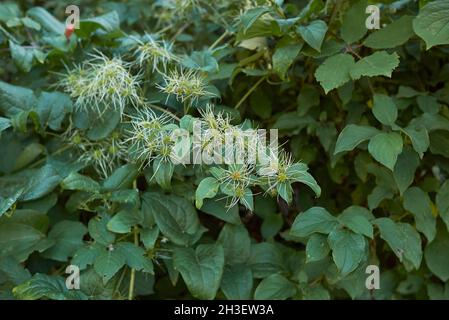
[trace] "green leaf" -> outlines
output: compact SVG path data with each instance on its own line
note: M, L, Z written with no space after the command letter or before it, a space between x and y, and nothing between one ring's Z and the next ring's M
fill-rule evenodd
M328 239L329 245L332 250L333 259L337 267L341 274L345 275L355 270L366 256L366 248L367 246L365 238L363 236L344 229L336 228L329 234Z
M261 227L261 232L262 236L266 239L272 238L276 236L282 228L284 221L282 215L278 214L269 214L264 217L264 220Z
M110 247L102 252L94 261L94 270L102 277L103 283L107 283L126 263L126 258L123 253L123 250L118 250L114 247Z
M373 221L378 227L380 231L380 237L385 240L398 258L402 262L404 259L410 261L416 269L419 269L422 258L421 238L417 231L410 225L406 223L394 223L390 218L378 218Z
M369 153L379 162L384 165L388 168L393 171L397 160L398 155L402 152L403 143L402 139L400 135L394 132L388 133L380 133L371 138L368 147Z
M142 271L147 273L154 274L153 264L150 258L145 256L145 251L143 248L139 247L132 243L128 242L121 242L116 245L114 250L120 251L125 258L126 264L137 271Z
M182 62L185 66L189 68L196 69L206 72L212 73L218 71L219 68L218 63L211 51L207 50L197 51L192 52L190 56L185 57L185 58Z
M418 15L413 22L413 29L417 35L425 41L427 50L436 45L440 45L449 44L449 3L444 0L438 0L429 3L421 9Z
M195 209L190 202L183 198L174 195L168 196L158 193L145 193L143 197L148 203L152 213L161 232L170 240L176 244L181 245L190 245L196 242L201 236L205 229L200 223Z
M48 164L39 169L33 170L29 172L30 176L29 175L30 180L28 182L27 188L22 196L19 200L26 201L35 200L44 196L50 193L63 179L59 174L59 173L52 165Z
M33 62L33 50L24 47L16 44L12 41L10 40L9 42L9 46L12 58L21 71L25 72L29 72L31 70Z
M366 38L364 42L364 46L375 49L383 49L394 48L398 46L402 45L408 41L414 34L412 24L414 17L410 16L404 15L386 26L372 33Z
M120 19L118 13L114 10L103 15L91 18L85 19L80 20L80 28L75 30L76 35L83 38L88 38L91 33L99 29L101 29L108 33L120 30Z
M315 73L315 77L320 83L324 90L326 94L333 89L340 87L347 82L351 80L350 72L353 68L355 64L354 59L351 55L342 53L330 57L325 60L317 69Z
M98 114L95 110L88 113L84 112L82 113L78 110L73 114L77 117L81 114L87 118L82 118L83 124L89 128L85 136L90 140L94 141L98 141L104 139L110 135L114 131L121 119L121 113L117 110L108 110L108 112L102 114ZM75 118L75 122L78 127L79 124L79 119Z
M349 44L353 43L361 39L366 34L367 30L365 23L367 17L365 12L367 5L367 0L361 0L351 4L350 8L346 12L343 18L341 29L341 36L344 41Z
M439 213L440 217L442 218L446 225L448 232L449 230L449 180L447 180L440 188L436 196L436 203Z
M418 154L421 159L427 150L430 144L430 142L428 132L426 128L422 126L416 126L412 124L402 130L410 139L413 147Z
M80 222L74 221L63 220L54 225L48 235L48 238L54 241L56 243L53 246L46 250L43 254L44 257L58 261L68 261L69 257L73 256L77 249L82 246L83 242L83 236L87 233L87 228L82 224Z
M198 209L200 209L201 208L203 204L203 200L207 198L213 198L217 194L219 187L219 185L218 180L213 177L206 177L201 181L196 190L195 195L195 204Z
M100 185L94 180L87 176L82 175L75 172L71 172L61 183L61 187L64 189L69 190L77 190L96 193L100 191Z
M95 243L92 244L83 246L77 249L71 261L71 264L74 265L78 266L80 270L84 270L88 266L93 264L98 256L103 253L104 249L102 245Z
M109 215L103 214L99 214L98 216L90 219L88 224L88 228L89 234L96 242L105 246L105 247L111 244L115 241L115 235L107 229L107 225L110 219Z
M395 53L389 54L385 51L378 51L373 54L369 56L365 57L357 62L355 64L350 70L350 75L353 80L357 80L364 76L372 77L375 76L383 76L390 77L393 71L399 64L399 56Z
M9 119L2 117L0 117L0 138L1 136L1 132L9 128L10 126L11 128L11 121Z
M120 167L113 172L103 183L103 187L108 190L112 190L125 189L130 187L136 178L138 174L138 167L134 164L127 164Z
M413 214L415 218L416 224L416 228L420 231L424 233L430 243L435 237L436 233L436 220L432 213L432 204L428 194L423 191L417 187L411 187L405 192L403 197L404 203L404 208Z
M297 98L297 103L298 107L297 111L300 116L304 116L309 110L310 109L315 106L318 106L320 102L320 96L319 92L315 87L315 86L308 84L304 84L301 89L299 94Z
M251 245L251 255L249 260L247 264L251 266L251 269L255 278L264 278L275 273L284 272L286 268L282 254L279 249L279 247L274 244L266 242L254 244Z
M420 163L419 159L418 154L409 148L405 148L399 156L396 164L394 168L393 175L401 195L401 197L406 189L413 183L415 176L415 172L418 167Z
M122 234L131 232L131 227L143 222L143 218L140 214L140 211L127 208L118 212L111 218L107 224L107 229L113 232Z
M259 17L266 13L270 12L272 10L268 7L262 6L261 7L257 7L250 9L243 14L240 18L241 21L244 28L244 33L256 22Z
M366 210L365 208L353 206L350 210L346 210L342 212L338 219L341 224L345 226L349 229L358 234L364 235L372 239L373 239L373 228L370 222L366 216Z
M289 68L291 66L301 50L303 46L303 43L290 43L289 38L285 38L285 40L280 40L276 47L275 51L272 57L273 65L273 70L278 74L281 79L285 79L285 75Z
M17 3L9 2L4 3L0 4L0 21L5 22L5 23L14 18L18 18L21 14L19 7Z
M225 260L226 264L234 265L235 264L246 263L250 256L251 245L251 241L248 232L244 226L240 225L225 224L221 231L217 240L217 243L223 247L225 256Z
M24 187L19 187L8 194L4 194L2 195L0 191L0 217L12 207L20 197L24 191Z
M239 214L239 210L238 206L233 206L232 208L228 208L226 204L226 199L219 199L216 198L212 199L206 199L201 207L201 211L216 217L221 220L234 224L241 224L241 220Z
M71 102L70 97L65 94L58 92L43 92L38 99L36 111L38 113L41 125L45 127L49 126L52 130L56 130L56 131L61 129L61 124L64 119L66 114L71 112L73 107Z
M63 35L65 30L64 24L59 21L51 14L45 9L41 7L34 7L27 11L27 15L37 22L47 31L56 34Z
M299 33L306 43L319 52L321 52L321 46L328 28L325 22L321 20L313 20L310 24L306 26L302 26L302 25L297 28L297 32Z
M323 259L329 254L330 250L330 248L327 242L327 237L321 234L315 233L316 234L312 234L307 242L306 249L306 262L312 262L319 261Z
M71 290L67 289L64 278L59 276L51 276L44 274L36 273L31 279L13 289L14 296L18 299L23 300L37 300L45 298L56 300L87 300L87 297L81 292L77 290Z
M31 110L36 104L36 98L32 90L22 87L12 85L5 82L0 81L0 109L7 117L11 117L23 111Z
M295 295L297 291L296 286L291 282L283 276L279 274L274 274L262 280L256 289L254 296L254 300L284 300L289 298Z
M311 175L307 172L308 168L304 163L298 163L291 165L286 171L286 172L292 182L299 182L304 184L310 187L315 193L316 197L320 197L321 193L321 189L320 187L312 175Z
M5 282L9 282L15 285L18 285L30 279L31 275L28 269L27 269L16 259L11 256L4 256L0 261L0 277L3 283Z
M336 144L334 154L336 154L345 151L351 151L361 143L365 141L370 139L379 132L376 128L367 126L362 126L351 124L345 127L339 135Z
M449 252L449 235L446 230L440 229L436 237L432 242L428 244L425 250L425 260L427 265L430 270L434 274L445 283L449 278L449 255L445 254L445 253Z
M39 23L38 23L32 19L28 17L25 17L21 19L21 21L25 27L39 31L41 30L41 27Z
M205 244L197 246L196 250L190 248L175 248L173 256L174 267L180 272L189 290L194 297L200 299L210 300L214 299L219 288L223 273L225 260L223 247L219 245Z
M440 108L440 104L438 102L437 98L434 96L418 96L417 98L417 102L419 107L423 112L431 114L438 114Z
M373 98L373 107L372 111L377 120L379 120L382 124L386 125L393 126L397 118L398 114L397 108L392 98L386 95L382 94L375 94Z
M165 190L169 190L171 186L171 179L173 175L174 169L174 165L172 162L163 160L164 159L157 159L153 161L153 173L154 171L153 177L156 181L158 185L162 187Z
M326 234L332 231L334 227L338 224L337 219L328 212L322 207L313 207L300 214L296 217L290 230L290 235L297 237L306 237L314 233L324 233Z
M18 261L22 262L26 260L30 254L36 250L42 251L52 244L52 242L47 243L42 241L45 240L45 235L41 232L29 225L21 223L14 223L4 223L0 224L0 257L8 255L15 257ZM43 248L42 245L46 245Z
M243 264L238 264L236 265L229 265L225 266L221 284L221 289L228 300L250 300L252 296L253 284L253 277L251 269L247 265Z

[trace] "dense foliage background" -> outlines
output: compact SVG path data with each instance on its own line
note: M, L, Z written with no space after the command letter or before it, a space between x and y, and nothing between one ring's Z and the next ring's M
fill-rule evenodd
M225 0L33 1L0 2L0 299L187 299L449 299L449 0L424 1L276 0ZM231 191L223 187L224 166L172 166L163 158L164 136L176 127L189 128L193 118L229 126L279 129L282 145L300 164L286 161L287 176L271 181L239 180ZM142 145L135 130L147 115L156 126L150 137L163 145ZM72 33L65 27L65 7L71 3L80 6L81 26ZM80 290L67 290L65 283L67 265L80 267ZM365 285L367 265L380 267L380 290L368 290ZM368 4L380 7L380 29L368 30L365 24Z

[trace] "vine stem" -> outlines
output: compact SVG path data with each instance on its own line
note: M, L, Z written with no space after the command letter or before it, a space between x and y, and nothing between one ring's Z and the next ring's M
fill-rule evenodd
M229 35L229 32L227 30L209 47L209 50L213 50L225 37Z
M163 108L153 104L148 104L149 107L153 109L158 110L167 114L171 117L179 122L180 120L180 118L176 116L176 115L169 111Z
M241 105L249 96L266 78L266 76L265 76L261 78L246 92L246 93L240 100L236 105L236 106L233 108L238 109Z
M133 300L134 293L135 279L135 274L136 270L133 268L131 269L130 280L129 291L128 296L128 300ZM134 231L134 243L137 247L138 245L138 231L137 226L135 226L133 227Z
M50 156L50 157L59 154L68 149L72 147L70 144L69 144L57 150L53 153ZM34 168L45 162L45 159L46 161L48 157L47 156L35 162L27 168Z

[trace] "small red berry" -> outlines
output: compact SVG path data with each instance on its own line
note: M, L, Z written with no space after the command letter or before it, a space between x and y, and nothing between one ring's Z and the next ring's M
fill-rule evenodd
M65 33L64 33L66 37L67 41L69 41L70 37L74 31L74 25L72 24L70 24L66 26Z

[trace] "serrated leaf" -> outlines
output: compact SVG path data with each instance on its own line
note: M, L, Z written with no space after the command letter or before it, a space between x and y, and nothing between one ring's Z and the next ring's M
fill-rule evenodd
M389 54L385 51L378 51L373 54L369 56L363 58L355 63L355 64L350 70L350 75L353 80L357 80L364 76L372 77L375 76L383 76L390 77L393 71L399 64L399 56L395 53Z
M408 41L414 34L412 24L414 17L405 15L396 20L384 27L370 34L364 41L364 45L370 48L377 49L384 49L393 48L402 45Z
M324 90L326 94L333 89L340 87L347 82L351 80L350 72L353 68L355 64L354 58L350 55L341 53L330 57L325 60L317 69L315 73L315 77L320 83Z
M413 22L413 29L417 35L425 41L427 50L436 45L440 45L449 44L449 3L444 0L438 0L429 3L421 9L418 15Z

